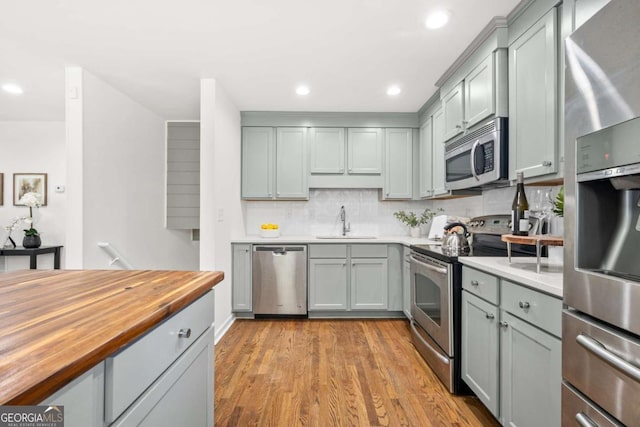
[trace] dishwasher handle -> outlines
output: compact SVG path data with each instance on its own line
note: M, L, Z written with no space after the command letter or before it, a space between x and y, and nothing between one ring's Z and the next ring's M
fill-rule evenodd
M285 255L289 252L306 252L306 246L259 246L255 245L253 249L255 253L256 252L271 252L275 256L281 256Z

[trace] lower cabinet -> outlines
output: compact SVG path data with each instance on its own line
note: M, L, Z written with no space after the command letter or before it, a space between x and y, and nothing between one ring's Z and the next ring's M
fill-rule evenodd
M553 297L498 277L492 276L500 284L497 302L483 299L487 294L482 294L479 285L487 281L488 274L465 266L462 275L469 280L463 280L462 307L462 378L494 416L505 426L561 426L561 363L560 316L563 302L558 298Z
M252 312L252 307L252 246L249 244L232 244L232 312Z
M334 244L320 245L309 245L309 265L308 278L309 312L336 311L375 311L401 310L401 280L391 280L389 273L388 244L370 244L352 245ZM399 265L392 269L400 274ZM394 303L390 305L390 298L394 299ZM400 259L399 254L396 258Z

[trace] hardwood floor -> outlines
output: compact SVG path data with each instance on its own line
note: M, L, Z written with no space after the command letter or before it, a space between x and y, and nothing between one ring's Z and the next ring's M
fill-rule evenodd
M407 320L306 320L238 320L215 347L215 426L465 426L499 426L497 422L475 397L452 396L441 384L411 344Z

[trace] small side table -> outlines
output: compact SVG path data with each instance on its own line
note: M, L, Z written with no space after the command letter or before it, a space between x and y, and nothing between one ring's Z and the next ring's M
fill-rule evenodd
M507 243L507 247L509 263L511 263L511 243L514 243L528 245L535 245L536 249L537 261L536 272L540 274L541 256L541 246L563 246L564 241L563 237L546 235L519 236L517 235L507 234L501 236L501 240Z
M25 248L21 247L11 248L0 248L0 256L29 256L30 260L30 269L37 269L37 255L53 253L54 257L54 269L60 269L60 260L61 248L64 246L42 246L38 248Z

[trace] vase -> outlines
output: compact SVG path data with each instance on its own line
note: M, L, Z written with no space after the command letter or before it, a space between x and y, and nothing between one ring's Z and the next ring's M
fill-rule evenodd
M24 236L23 243L23 247L26 248L37 248L41 246L41 239L39 235L26 235L28 236Z
M410 227L410 236L414 238L418 238L420 237L420 233L421 231L420 226L416 226L414 227Z

